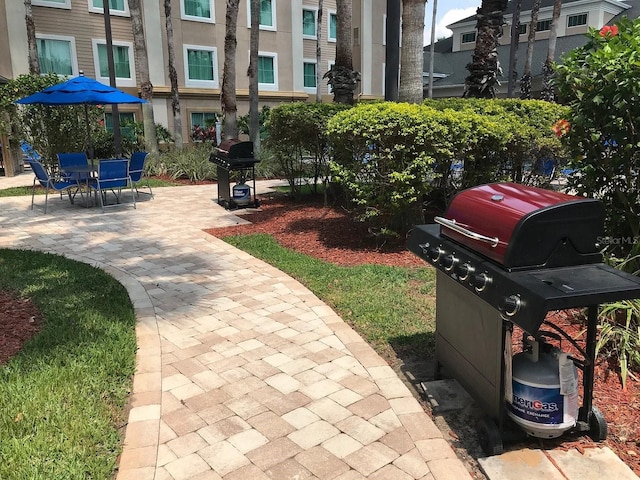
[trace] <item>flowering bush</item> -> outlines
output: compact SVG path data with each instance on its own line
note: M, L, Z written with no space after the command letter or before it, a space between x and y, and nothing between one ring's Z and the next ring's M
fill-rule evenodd
M217 145L216 129L214 125L206 126L194 125L192 131L191 136L192 142L208 142L215 146Z
M563 119L561 119L556 122L552 127L552 129L555 134L558 138L561 138L566 135L570 132L570 124L567 120Z
M556 133L571 151L573 159L572 167L580 173L571 177L569 187L575 189L580 195L592 196L602 199L607 211L605 229L605 236L638 238L640 234L640 182L637 175L640 168L640 91L640 64L637 60L640 49L640 18L632 21L625 18L616 25L604 27L600 30L592 29L588 32L589 40L586 45L571 52L555 67L556 73L555 85L560 97L570 108L570 112L566 117L566 129L559 128ZM632 246L628 244L609 245L613 253L626 255Z

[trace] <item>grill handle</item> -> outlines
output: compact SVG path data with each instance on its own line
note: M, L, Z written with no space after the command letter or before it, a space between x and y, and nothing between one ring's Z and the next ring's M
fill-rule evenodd
M489 243L492 247L496 247L499 242L499 238L495 237L489 237L472 231L457 224L455 220L447 219L443 217L435 216L434 221L439 224L457 232L469 238L487 243Z

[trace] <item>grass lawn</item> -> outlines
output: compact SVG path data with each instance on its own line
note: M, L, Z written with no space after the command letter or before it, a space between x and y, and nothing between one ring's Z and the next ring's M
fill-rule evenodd
M32 195L32 186L21 186L19 187L15 187L0 189L0 197L21 196ZM149 183L152 188L164 187L169 186L176 186L181 185L181 183L158 179L154 178L150 178ZM37 185L35 192L36 195L45 195L45 189ZM145 178L144 182L145 186L147 181Z
M383 356L424 355L432 355L434 347L435 316L434 277L433 268L408 268L368 265L349 267L337 266L282 247L270 236L265 234L253 234L225 237L225 241L272 265L301 282L317 296L334 309L344 320L348 322Z
M42 330L24 345L23 349L0 369L0 478L5 480L50 479L110 479L115 471L117 458L121 448L119 428L125 423L124 410L135 366L136 339L134 311L124 287L102 270L60 256L30 251L0 249L0 287L32 300L42 313Z

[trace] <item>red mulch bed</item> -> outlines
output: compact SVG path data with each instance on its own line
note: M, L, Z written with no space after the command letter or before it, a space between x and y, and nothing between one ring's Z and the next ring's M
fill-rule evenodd
M260 210L242 212L252 224L206 230L210 234L220 237L236 234L265 233L273 236L284 246L308 255L340 265L350 266L367 263L410 267L426 265L422 260L406 250L404 239L383 242L361 225L350 220L346 212L338 208L324 207L321 201L294 203L286 198L275 196L262 196ZM636 377L628 378L627 389L623 390L614 364L605 360L597 363L594 387L594 403L605 416L609 430L609 436L605 442L636 474L640 476L640 383ZM0 291L0 365L20 350L22 344L40 330L40 315L36 307L27 299L21 298L12 292ZM583 329L582 325L574 320L574 315L552 315L553 321L576 338ZM574 446L581 449L593 444L585 437L577 441L563 444L564 448Z

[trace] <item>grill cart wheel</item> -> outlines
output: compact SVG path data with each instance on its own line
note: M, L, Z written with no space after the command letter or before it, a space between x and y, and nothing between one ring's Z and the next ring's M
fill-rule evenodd
M478 434L480 445L485 453L490 456L503 454L504 450L503 444L500 432L495 422L489 416L483 416L478 422L476 426Z
M594 406L591 413L589 420L589 436L595 441L602 441L606 439L608 433L608 429L606 421L604 417L598 408Z

